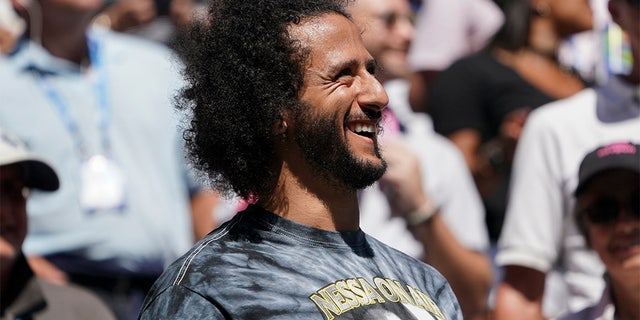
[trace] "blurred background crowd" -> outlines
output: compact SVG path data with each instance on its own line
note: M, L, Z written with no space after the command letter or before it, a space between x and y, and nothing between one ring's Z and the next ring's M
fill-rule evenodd
M586 154L603 145L622 142L640 143L640 3L634 0L352 0L347 9L362 32L365 45L382 69L377 76L389 94L382 144L390 169L380 181L360 193L362 229L405 253L431 264L449 280L467 319L555 319L597 304L608 286L609 268L589 246L574 220L579 167ZM203 236L244 206L241 200L214 192L186 160L182 146L183 114L172 105L182 83L180 58L173 50L192 23L207 24L207 0L0 0L0 152L0 169L21 163L20 171L1 171L1 320L43 312L42 300L54 307L71 303L52 298L46 289L43 298L24 298L33 277L59 288L73 287L102 305L91 318L135 319L145 294L162 270ZM637 262L624 265L635 270L632 289L640 296L640 234L637 187L630 206L632 226L622 231ZM55 188L32 183L42 174L55 175ZM416 220L406 214L418 209L429 211L429 218ZM35 160L49 168L46 173L34 169ZM64 317L84 318L81 312Z

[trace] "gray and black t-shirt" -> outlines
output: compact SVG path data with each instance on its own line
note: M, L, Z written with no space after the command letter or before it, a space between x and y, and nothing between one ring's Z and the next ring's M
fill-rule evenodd
M231 220L199 241L189 252L169 266L148 294L139 319L376 319L463 319L458 303L445 278L431 267L385 245L361 231L353 232L334 232L312 228L281 218L254 205L239 213Z

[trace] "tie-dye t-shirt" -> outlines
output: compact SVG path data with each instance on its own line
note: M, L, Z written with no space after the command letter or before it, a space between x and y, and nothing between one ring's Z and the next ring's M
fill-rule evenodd
M334 232L308 227L283 218L252 205L200 241L187 253L167 268L146 297L140 319L373 319L462 319L458 302L446 280L433 268L381 243L363 232Z

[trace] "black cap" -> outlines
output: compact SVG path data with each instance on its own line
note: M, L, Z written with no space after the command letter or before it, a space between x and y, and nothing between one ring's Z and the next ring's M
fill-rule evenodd
M629 142L618 142L599 147L585 156L580 166L579 173L579 181L575 193L577 195L581 194L588 183L594 176L602 172L613 169L625 169L640 173L640 145Z

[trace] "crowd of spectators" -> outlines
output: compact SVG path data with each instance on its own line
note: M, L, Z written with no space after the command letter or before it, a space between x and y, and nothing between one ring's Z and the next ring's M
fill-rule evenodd
M390 98L384 113L382 148L389 167L378 183L359 192L361 229L389 245L436 268L449 282L467 319L553 319L571 315L576 319L590 319L582 309L602 303L603 293L613 301L624 282L640 283L640 268L620 272L594 240L602 225L586 210L590 193L605 192L607 188L575 192L583 182L581 162L595 149L629 144L636 153L640 142L640 2L635 0L352 0L346 8L380 70L376 75ZM192 245L249 204L252 200L213 191L205 176L188 161L184 148L185 110L175 108L175 99L185 84L182 58L174 48L194 25L206 26L211 18L208 0L0 0L0 128L55 175L60 187L50 188L19 182L34 189L24 200L29 225L24 241L13 248L17 261L45 284L87 290L88 299L100 299L116 319L136 319L147 291L168 265L186 252ZM626 212L629 236L639 238L637 168L634 182L623 185L634 192ZM16 297L2 294L1 320L11 316L8 307ZM618 187L614 176L597 180ZM3 201L11 190L2 184L0 191ZM8 220L3 203L2 233ZM11 281L3 275L0 290Z

